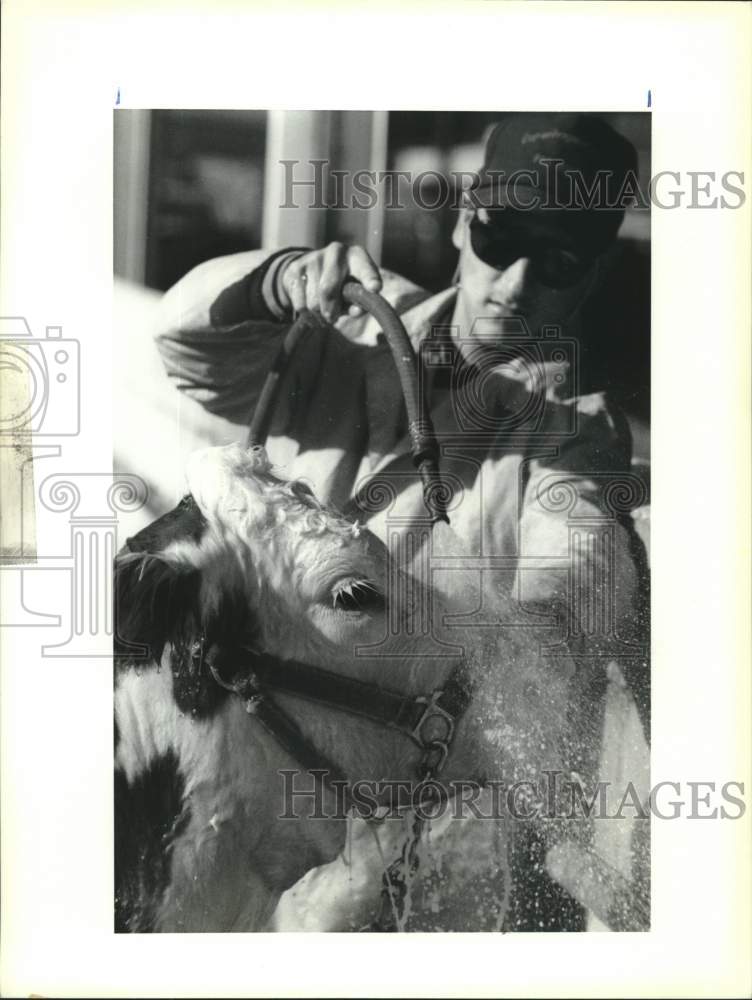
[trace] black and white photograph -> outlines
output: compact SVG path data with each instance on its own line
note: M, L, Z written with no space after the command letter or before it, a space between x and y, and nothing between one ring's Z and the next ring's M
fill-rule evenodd
M752 992L752 857L751 404L752 7L723 0L690 4L576 0L363 0L310 2L5 0L0 40L0 992L3 996L120 997L730 997Z
M649 765L650 113L130 111L114 110L116 374L115 472L144 479L147 496L115 561L115 924L117 931L637 931L650 929Z

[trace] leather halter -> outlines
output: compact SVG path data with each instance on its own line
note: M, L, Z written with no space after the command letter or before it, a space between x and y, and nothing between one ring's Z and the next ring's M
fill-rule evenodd
M449 753L458 721L470 702L471 687L464 659L455 666L443 687L425 695L407 695L305 663L256 654L246 663L233 659L233 665L245 671L241 679L230 681L223 677L215 660L206 650L203 636L195 643L191 653L196 668L200 669L205 661L216 683L240 697L248 713L255 716L285 750L308 771L321 772L326 782L347 782L347 778L307 738L296 723L268 696L272 693L291 694L363 718L400 733L410 739L422 752L418 767L419 779L424 780L435 777L443 768Z

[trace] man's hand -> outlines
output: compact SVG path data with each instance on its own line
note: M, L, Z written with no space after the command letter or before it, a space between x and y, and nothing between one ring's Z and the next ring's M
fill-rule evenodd
M352 317L362 315L362 309L354 305L348 306L341 297L342 284L348 276L356 277L368 291L379 292L382 286L381 278L377 267L367 252L360 246L347 247L340 242L332 242L325 248L306 253L287 264L278 278L278 288L285 306L289 305L296 312L304 308L319 311L327 321L334 322L346 309Z

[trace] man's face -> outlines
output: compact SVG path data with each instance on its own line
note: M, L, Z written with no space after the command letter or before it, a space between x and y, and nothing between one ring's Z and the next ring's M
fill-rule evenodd
M460 251L460 286L456 319L461 327L463 339L473 339L472 325L477 320L484 320L476 329L486 338L501 338L519 330L519 318L523 318L531 333L537 334L544 325L567 325L593 288L597 264L595 260L585 259L552 228L534 219L529 213L512 218L509 226L504 226L503 217L499 228L492 228L487 211L463 209L452 240ZM480 258L473 246L474 241L483 254L494 261L493 265Z

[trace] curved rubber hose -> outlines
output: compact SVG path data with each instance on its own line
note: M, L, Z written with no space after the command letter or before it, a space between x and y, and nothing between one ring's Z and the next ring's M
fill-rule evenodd
M247 447L265 446L279 391L281 379L292 356L299 344L312 329L319 328L323 325L323 321L310 311L304 308L300 313L286 334L267 375L251 418L247 442Z
M450 523L445 509L450 495L440 477L438 465L438 448L429 413L420 396L417 360L405 328L395 311L380 295L367 291L357 280L348 278L342 286L342 295L345 300L371 313L380 324L392 352L406 405L413 462L421 478L424 502L432 524L440 520ZM251 419L247 441L248 447L265 445L279 392L281 379L296 348L312 329L320 328L324 321L310 310L303 309L287 332L265 380Z
M449 498L445 484L441 481L438 464L438 448L432 423L425 400L421 396L419 385L418 364L410 339L398 315L387 301L379 294L366 290L356 279L348 278L343 284L342 295L345 300L360 307L373 315L380 325L390 347L397 370L407 411L408 425L413 462L422 480L424 502L433 524L440 520L450 523L445 507Z

